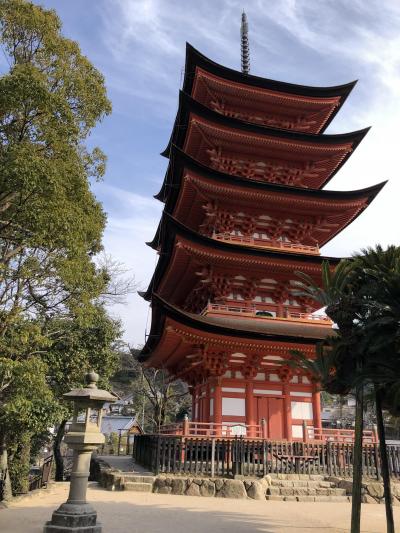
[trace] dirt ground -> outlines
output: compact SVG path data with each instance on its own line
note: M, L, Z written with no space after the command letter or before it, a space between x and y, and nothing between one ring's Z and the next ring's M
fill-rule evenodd
M96 483L91 483L88 492L88 499L94 506L98 512L99 521L103 524L103 533L247 533L251 532L274 533L345 533L349 532L351 505L347 503L278 502L270 501L240 500L136 493L132 492L110 492L99 488ZM13 504L9 508L0 510L0 533L42 533L45 521L50 519L52 512L67 499L68 483L58 483L46 491L42 491ZM366 533L385 533L385 510L383 505L364 504L362 508L362 531ZM394 509L397 528L400 530L400 507Z

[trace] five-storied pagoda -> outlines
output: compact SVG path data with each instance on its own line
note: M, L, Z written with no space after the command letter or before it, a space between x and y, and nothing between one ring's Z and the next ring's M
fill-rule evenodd
M319 281L324 258L334 267L340 259L320 256L320 248L341 231L364 210L382 188L381 184L361 190L341 192L322 189L351 155L368 130L336 135L323 134L356 83L332 87L316 88L275 81L250 75L246 32L242 30L242 73L218 65L187 45L184 83L179 98L179 107L169 144L163 155L170 161L162 187L156 198L165 204L161 221L151 245L160 255L150 286L143 295L152 305L152 327L140 357L146 365L166 369L173 378L179 378L188 383L193 397L192 422L212 424L216 434L225 435L229 426L250 437L258 436L259 422L265 418L264 435L271 439L302 440L304 428L321 428L319 393L307 375L294 372L285 362L294 348L312 357L317 343L331 332L332 324L325 316L317 315L315 302L296 295L296 271L303 271Z

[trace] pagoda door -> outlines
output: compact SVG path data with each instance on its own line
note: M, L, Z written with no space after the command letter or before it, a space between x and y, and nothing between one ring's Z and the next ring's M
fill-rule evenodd
M257 417L258 424L260 423L262 418L265 418L267 424L268 434L268 438L272 440L280 440L285 438L284 431L284 404L282 398L266 397L256 397Z

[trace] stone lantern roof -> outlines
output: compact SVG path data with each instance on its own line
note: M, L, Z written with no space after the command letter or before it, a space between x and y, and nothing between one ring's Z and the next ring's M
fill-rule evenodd
M76 400L81 402L83 400L93 401L108 402L114 402L118 400L118 397L114 394L102 389L97 389L97 383L99 379L99 375L96 372L92 371L86 374L85 378L88 383L86 387L74 389L69 392L64 394L63 397L67 400Z

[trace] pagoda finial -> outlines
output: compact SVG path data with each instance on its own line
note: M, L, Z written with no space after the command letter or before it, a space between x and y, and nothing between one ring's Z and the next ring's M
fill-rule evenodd
M249 74L250 68L250 53L249 49L248 28L248 23L246 14L243 10L241 21L241 68L243 73Z

